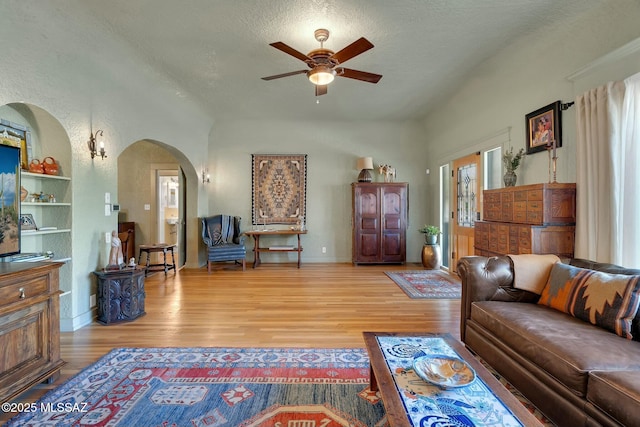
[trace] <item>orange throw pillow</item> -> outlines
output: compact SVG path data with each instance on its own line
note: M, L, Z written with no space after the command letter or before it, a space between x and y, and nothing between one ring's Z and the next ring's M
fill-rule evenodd
M553 267L547 283L544 288L538 303L555 309L611 331L622 337L633 340L632 331L632 322L638 310L640 303L640 276L613 274L575 267L557 262Z

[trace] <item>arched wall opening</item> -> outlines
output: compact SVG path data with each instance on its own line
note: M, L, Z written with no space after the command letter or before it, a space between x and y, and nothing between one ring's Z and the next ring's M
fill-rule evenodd
M199 249L200 243L197 210L198 186L198 175L194 167L184 154L174 147L156 140L143 139L135 142L122 151L118 158L118 186L119 222L135 222L136 235L135 240L136 247L135 254L139 253L138 245L160 243L158 229L166 219L159 216L158 178L163 171L179 170L181 198L176 212L181 212L177 227L185 232L178 231L178 238L183 245L179 244L177 264L190 268L199 268ZM166 235L162 240L168 240Z
M61 297L60 314L62 319L73 318L74 302L78 296L74 287L74 271L72 238L73 234L72 171L72 153L69 135L60 122L52 114L37 106L24 103L11 103L0 106L0 116L3 126L17 126L25 128L28 134L25 142L29 144L21 155L27 155L22 163L41 162L49 156L59 167L58 175L53 177L30 174L28 170L22 170L21 186L28 193L21 207L21 215L29 214L33 217L38 228L49 228L46 232L38 230L30 233L21 233L21 254L53 252L53 259L65 262L59 271L60 288L63 293ZM31 197L41 193L55 198L56 203L30 203Z

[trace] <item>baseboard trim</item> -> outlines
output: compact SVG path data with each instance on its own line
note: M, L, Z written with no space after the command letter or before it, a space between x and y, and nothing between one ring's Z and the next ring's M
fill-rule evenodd
M73 318L60 318L60 328L61 332L72 332L79 329L92 323L94 318L96 314L96 309L94 308L86 312Z

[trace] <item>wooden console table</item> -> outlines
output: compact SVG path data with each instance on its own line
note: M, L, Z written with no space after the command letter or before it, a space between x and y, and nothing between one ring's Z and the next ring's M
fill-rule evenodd
M254 258L253 269L261 264L260 255L261 252L297 252L298 259L297 263L297 267L300 268L301 262L301 253L303 249L301 245L301 240L300 236L307 233L307 230L281 230L251 231L244 232L245 235L252 236L254 240ZM283 236L293 235L297 235L297 246L260 247L260 236L277 236L279 235L285 235Z

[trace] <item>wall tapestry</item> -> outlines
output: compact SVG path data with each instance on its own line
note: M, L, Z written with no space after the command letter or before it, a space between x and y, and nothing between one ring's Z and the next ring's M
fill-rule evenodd
M252 154L252 208L253 224L296 224L300 217L305 217L306 205L306 161L307 155L272 155Z

